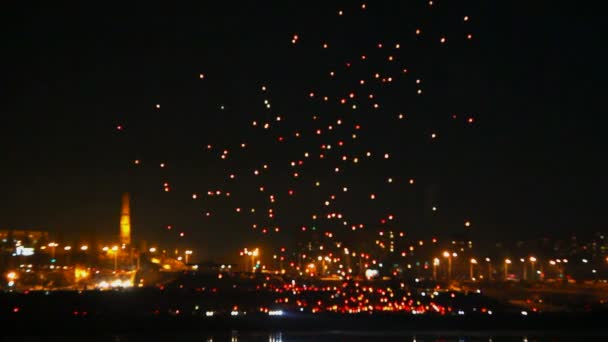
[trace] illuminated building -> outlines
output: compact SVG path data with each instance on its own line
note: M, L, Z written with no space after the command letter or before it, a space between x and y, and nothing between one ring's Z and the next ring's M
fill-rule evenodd
M120 222L120 240L121 244L127 245L131 245L131 232L130 209L130 204L129 193L124 193L122 197L122 202Z

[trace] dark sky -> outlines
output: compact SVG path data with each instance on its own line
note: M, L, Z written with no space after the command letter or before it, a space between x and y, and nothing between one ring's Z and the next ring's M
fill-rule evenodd
M322 213L323 200L344 184L353 189L336 210L357 217L352 220L372 225L389 212L399 217L393 225L415 235L445 235L462 230L464 220L471 220L476 237L484 240L605 231L607 182L605 96L607 51L602 17L593 8L528 2L440 1L430 10L424 1L370 3L364 12L359 3L331 1L318 2L254 1L240 3L206 1L196 6L170 4L133 6L11 4L3 8L1 21L3 66L0 130L0 228L37 228L72 236L80 231L110 238L117 232L121 192L132 192L135 239L178 242L205 250L206 255L228 253L255 242L263 244L292 242L301 225L311 227L310 213ZM300 180L293 180L288 161L302 159L302 151L319 152L319 145L350 137L351 131L315 138L313 130L338 117L364 126L359 139L330 158L372 151L377 158L356 168L347 165L342 179L330 174L336 162L306 160ZM371 84L361 94L375 93L382 107L374 112L364 98L356 115L335 101L349 92L362 76ZM272 206L278 215L267 227L281 226L281 234L263 234L251 228L252 221L264 226L264 218L235 214L235 207L253 208L262 216ZM400 77L391 87L376 84L369 76L376 71ZM286 119L267 132L250 124L272 120L278 114ZM206 198L209 188L232 192L231 198ZM254 179L251 171L267 162L271 165L268 175ZM217 158L224 148L231 150L228 162ZM423 96L417 96L415 78L422 79ZM335 99L331 106L321 103L324 93ZM379 204L369 205L369 193L377 193ZM230 172L236 172L238 183L225 180ZM395 177L395 187L386 187L386 177ZM293 131L309 132L296 142ZM415 189L405 184L409 176L416 179ZM402 123L394 118L400 111L408 116ZM268 204L270 193L278 194L277 203ZM395 157L384 163L381 157L386 151ZM172 192L163 193L164 181L171 183ZM398 61L391 65L385 58L393 53ZM408 76L399 75L400 66L408 66ZM287 200L286 190L293 188L297 195ZM263 99L271 100L272 110L265 109ZM277 136L290 136L285 143L277 143ZM269 188L263 195L256 190L261 184ZM428 213L431 205L439 206L439 213ZM437 141L429 141L431 131L439 134ZM310 185L322 178L321 190ZM332 69L338 74L334 81L327 75ZM449 40L444 46L438 40L444 34ZM473 125L464 122L470 115L476 120ZM290 42L295 33L300 37L296 45ZM315 113L322 118L316 123L310 119ZM397 51L391 50L397 41L403 46ZM311 90L318 94L314 100L307 97ZM245 151L238 149L241 142L249 144ZM422 39L413 33L422 27ZM358 56L370 56L364 65ZM214 144L211 152L205 151L206 144ZM203 199L190 199L195 192ZM374 48L379 41L387 47Z

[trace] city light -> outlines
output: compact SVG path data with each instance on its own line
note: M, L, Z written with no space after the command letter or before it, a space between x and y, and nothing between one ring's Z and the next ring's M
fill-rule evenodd
M474 273L474 265L478 264L477 263L477 260L475 258L471 258L470 260L469 277L470 280L473 281L475 280Z
M15 281L13 280L17 279L17 273L13 271L9 272L8 272L6 276L8 281Z

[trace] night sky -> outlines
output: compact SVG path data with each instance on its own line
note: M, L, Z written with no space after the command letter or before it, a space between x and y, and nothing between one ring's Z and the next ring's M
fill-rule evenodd
M175 242L197 248L203 256L229 255L246 246L292 244L303 226L346 236L354 223L379 228L381 219L394 214L388 225L414 236L447 236L464 230L468 220L475 238L485 240L516 239L605 231L607 182L605 97L607 49L603 19L593 8L531 2L443 1L388 1L367 3L328 1L318 2L252 1L243 3L203 1L197 7L172 4L110 7L82 5L29 7L24 3L5 5L1 15L3 54L0 153L0 228L41 229L71 237L94 232L101 238L112 239L118 232L121 193L131 192L135 240ZM342 213L349 221L345 227L340 220L310 219L332 213ZM221 196L207 196L207 191L222 191ZM293 167L288 163L301 160L305 164ZM321 150L322 144L332 144L332 150ZM268 208L274 209L275 218L268 218ZM333 193L337 198L323 205Z

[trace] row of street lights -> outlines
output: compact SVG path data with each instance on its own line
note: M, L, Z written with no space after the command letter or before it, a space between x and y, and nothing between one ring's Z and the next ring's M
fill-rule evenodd
M41 250L45 250L46 248L50 248L51 250L51 258L54 259L56 254L56 248L59 247L59 244L55 242L51 242L46 245L40 247ZM65 252L68 252L72 250L72 246L67 245L63 248ZM85 251L87 251L89 247L87 246L89 245L82 245L81 247L80 245L80 250Z
M449 282L452 278L452 259L459 255L455 252L444 251L442 255L448 260L448 271L447 277ZM469 279L474 281L476 278L474 274L474 267L479 264L476 258L471 258L469 261ZM433 258L433 278L437 280L437 269L440 264L440 258ZM508 271L509 267L512 263L511 259L507 258L504 261L504 280L508 279ZM535 256L530 256L527 260L531 263L532 273L534 274L536 270L535 265L538 260ZM488 265L488 279L491 280L492 278L492 267L490 258L484 258ZM526 259L522 258L520 260L523 265L523 279L527 281L527 274ZM568 262L564 258L564 263Z

